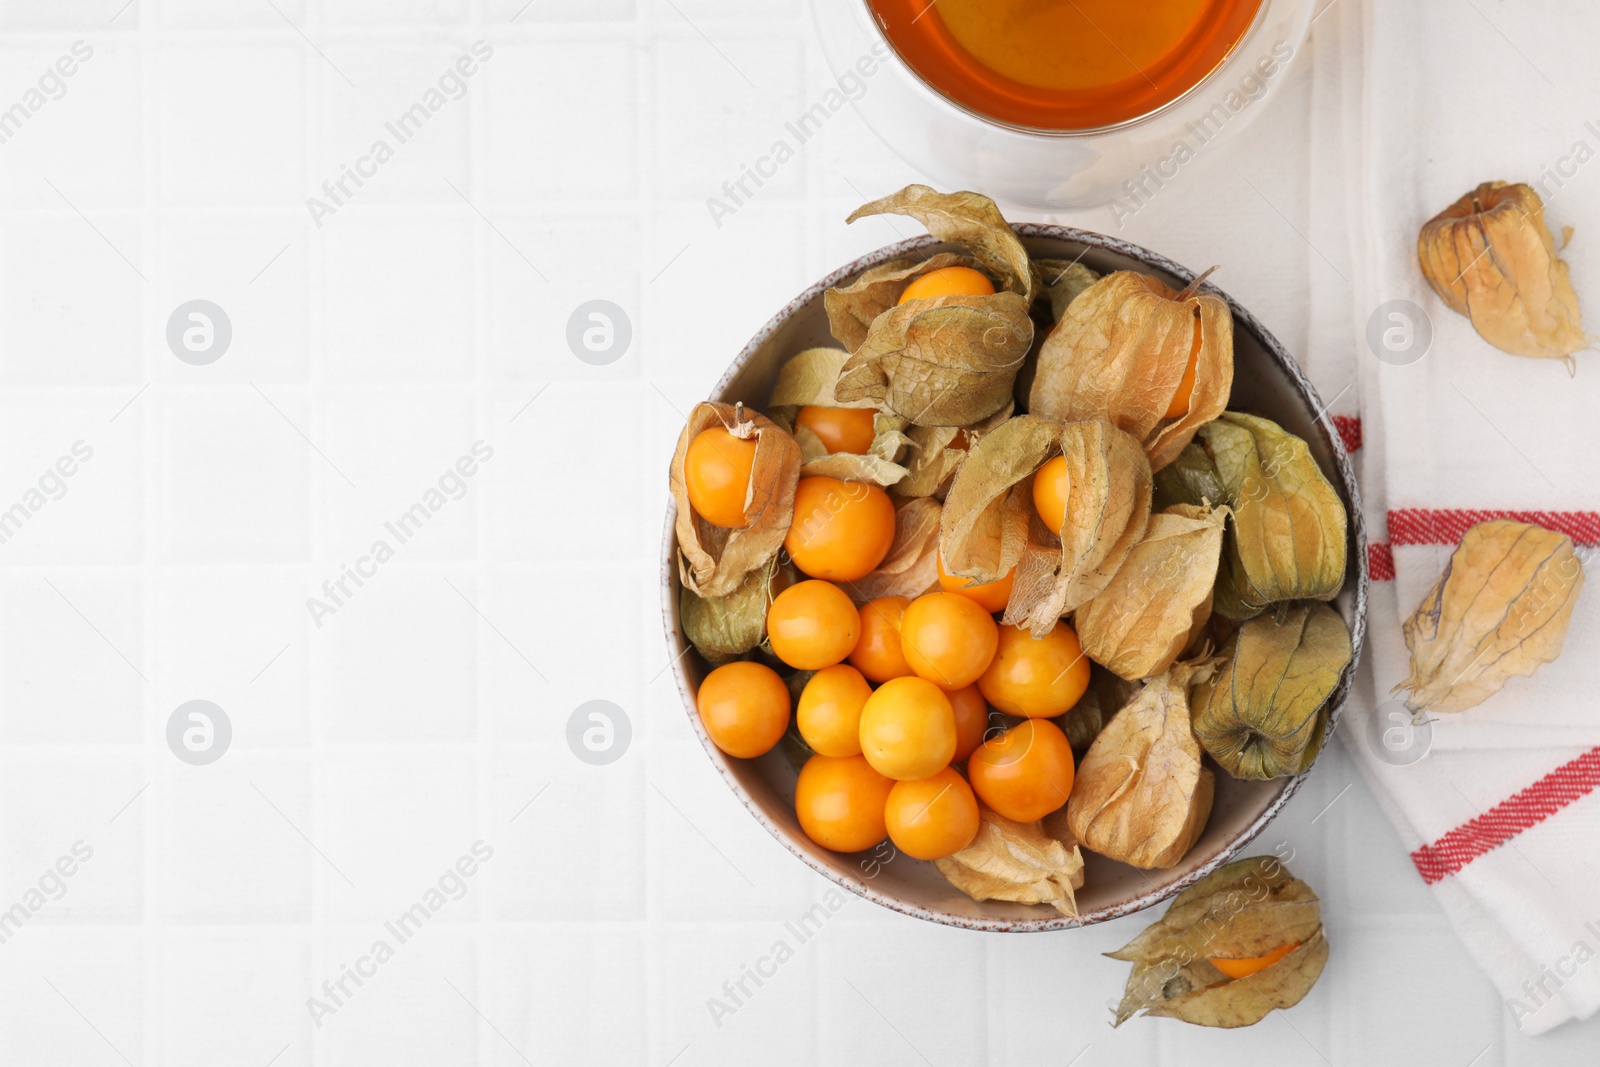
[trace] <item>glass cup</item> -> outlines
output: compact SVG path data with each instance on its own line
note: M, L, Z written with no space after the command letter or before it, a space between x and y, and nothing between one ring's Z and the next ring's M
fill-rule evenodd
M1314 0L1263 0L1250 29L1217 68L1187 92L1153 111L1118 124L1085 130L1065 131L1022 128L990 118L958 104L925 81L902 60L883 33L867 0L813 0L813 12L825 55L840 89L877 136L940 187L974 189L1001 201L1047 211L1110 205L1131 212L1198 159L1210 155L1252 121L1286 80L1287 71L1303 50L1314 12Z

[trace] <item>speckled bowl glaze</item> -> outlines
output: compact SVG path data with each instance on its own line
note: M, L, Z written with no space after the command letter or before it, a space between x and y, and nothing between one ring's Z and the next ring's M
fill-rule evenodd
M1215 804L1203 836L1178 867L1146 872L1086 852L1086 882L1078 894L1080 917L1066 918L1047 906L973 901L946 883L933 864L894 854L889 843L870 853L834 854L813 844L800 829L792 806L797 772L779 748L754 761L725 756L710 741L695 710L695 693L708 668L688 646L679 624L679 591L673 509L669 504L661 562L663 613L670 656L689 719L713 765L753 817L802 862L838 885L890 909L925 920L975 930L1014 932L1066 929L1124 916L1165 900L1227 862L1256 837L1297 791L1305 775L1267 782L1240 782L1219 771ZM1335 604L1350 627L1355 653L1330 700L1328 736L1336 730L1364 642L1368 585L1366 543L1358 492L1349 457L1325 415L1325 406L1295 361L1251 313L1228 297L1234 318L1236 373L1231 405L1265 414L1307 441L1312 453L1345 502L1349 518L1349 566L1346 583ZM950 248L928 236L901 242L849 263L808 288L779 312L747 343L712 392L712 398L763 409L782 361L807 347L835 344L828 331L821 294L831 286L845 284L870 267L906 254L929 255ZM1195 277L1192 271L1144 248L1104 235L1058 226L1022 224L1014 227L1034 257L1080 260L1098 272L1129 269L1155 274L1177 289Z

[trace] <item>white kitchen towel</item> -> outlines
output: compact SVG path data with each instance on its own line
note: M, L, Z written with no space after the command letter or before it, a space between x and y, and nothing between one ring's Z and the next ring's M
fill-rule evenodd
M1468 711L1414 725L1390 689L1408 673L1401 623L1435 581L1465 528L1499 515L1535 522L1572 536L1587 567L1600 540L1600 354L1579 353L1577 368L1498 352L1432 293L1417 268L1416 235L1424 222L1481 181L1525 181L1541 192L1551 228L1576 227L1566 257L1585 313L1600 317L1600 164L1600 77L1582 33L1592 9L1578 0L1391 4L1345 0L1319 17L1315 33L1312 251L1328 270L1313 275L1314 348L1353 351L1361 420L1355 432L1373 579L1369 640L1361 680L1341 734L1463 940L1497 986L1518 1028L1535 1034L1600 1009L1600 700L1600 585L1591 567L1561 658Z

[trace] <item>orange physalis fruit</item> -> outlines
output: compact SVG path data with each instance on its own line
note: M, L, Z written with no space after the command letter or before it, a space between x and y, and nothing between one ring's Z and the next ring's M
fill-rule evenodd
M1064 524L1070 491L1070 477L1068 465L1064 456L1058 454L1043 465L1034 475L1032 486L1032 497L1035 508L1041 520L1048 529L1059 535Z
M684 461L684 482L691 506L708 523L723 528L736 529L746 525L746 497L754 465L757 443L753 437L747 440L736 437L725 428L712 427L696 435L687 448Z
M1197 307L1194 315L1193 338L1190 356L1183 375L1166 412L1164 417L1168 419L1177 419L1188 413L1195 384L1199 356L1202 340L1202 328L1199 310Z
M1299 946L1300 941L1295 941L1283 945L1260 957L1237 959L1211 958L1209 962L1230 979L1241 979L1257 973L1278 962Z
M847 482L827 476L801 477L796 488L793 522L784 544L796 566L809 576L844 582L856 581L870 573L883 561L893 543L896 519L895 506L882 488L859 482Z
M934 270L912 281L901 294L898 303L903 304L913 300L934 298L944 296L974 296L991 295L995 291L993 285L985 275L974 269L961 266L953 266Z
M865 454L869 452L875 437L875 410L868 408L838 408L804 404L795 416L795 425L808 428L821 442L829 454L842 453Z

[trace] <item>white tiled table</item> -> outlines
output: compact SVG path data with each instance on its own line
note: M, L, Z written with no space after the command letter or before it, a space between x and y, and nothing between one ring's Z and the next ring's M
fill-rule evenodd
M1100 957L1139 929L1139 918L1051 937L987 936L917 923L853 898L720 1027L706 1005L828 889L749 820L707 765L667 672L654 592L667 459L682 414L770 312L838 262L911 231L904 219L841 224L851 206L916 178L844 111L738 214L716 225L704 204L828 84L801 0L132 0L7 0L0 8L0 109L16 102L79 39L94 53L0 148L0 510L19 500L79 440L94 454L0 546L0 910L20 900L77 841L94 852L0 949L0 1064L884 1063L1427 1063L1491 1065L1592 1062L1596 1023L1527 1042L1454 938L1338 747L1261 842L1294 848L1293 868L1321 891L1334 952L1325 979L1302 1006L1235 1034L1152 1021L1105 1025L1126 967ZM1289 222L1306 218L1306 70L1219 166L1193 170L1121 231L1190 264L1226 263L1222 283L1269 324L1294 322L1319 268ZM494 53L344 206L315 225L306 205L479 39ZM463 489L317 626L305 605L480 441L494 449ZM581 764L564 744L568 714L589 699L614 700L632 719L632 747L609 767ZM565 345L567 316L589 299L611 299L633 318L634 345L609 367L584 364ZM208 367L179 362L164 341L170 311L193 297L223 306L235 330L231 349ZM222 760L193 768L167 750L166 723L176 705L199 697L226 709L235 737ZM385 930L481 840L494 851L404 944ZM398 947L316 1024L306 1004L382 938ZM1070 220L1107 230L1104 213Z

